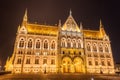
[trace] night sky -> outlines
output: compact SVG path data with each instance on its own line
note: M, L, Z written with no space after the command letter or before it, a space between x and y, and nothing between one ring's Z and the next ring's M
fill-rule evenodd
M25 13L25 9L27 8L28 12L28 19L29 23L33 23L37 22L39 24L44 24L53 25L58 24L58 20L61 19L63 25L64 22L67 18L69 14L70 9L72 10L72 14L74 18L78 24L78 26L81 21L83 24L83 28L86 29L99 29L99 24L100 18L102 21L107 34L109 35L111 42L112 49L113 53L113 58L114 56L115 63L120 63L120 29L119 31L120 23L120 6L119 2L114 2L118 0L114 0L73 0L13 0L1 0L0 3L0 61L1 59L3 66L8 56L11 56L13 52L14 44L16 36L18 25L21 25L24 13Z

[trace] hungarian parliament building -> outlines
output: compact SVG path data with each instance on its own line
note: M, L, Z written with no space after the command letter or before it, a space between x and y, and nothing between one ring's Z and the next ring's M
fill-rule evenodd
M10 71L13 73L91 73L114 74L114 61L111 46L110 39L108 35L106 33L104 27L101 20L100 21L99 29L97 30L83 29L82 23L80 23L80 25L77 24L72 15L71 9L68 16L64 24L61 24L61 23L60 19L58 25L53 26L47 25L43 25L35 23L30 23L28 22L27 9L23 17L23 20L21 24L18 28L14 45L14 49L11 57L7 59L6 63L5 68L6 71Z

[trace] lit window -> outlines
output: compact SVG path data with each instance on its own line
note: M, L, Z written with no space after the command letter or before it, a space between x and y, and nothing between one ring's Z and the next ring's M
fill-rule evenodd
M44 52L44 56L47 56L47 52Z
M39 56L39 52L38 53L37 51L36 56Z

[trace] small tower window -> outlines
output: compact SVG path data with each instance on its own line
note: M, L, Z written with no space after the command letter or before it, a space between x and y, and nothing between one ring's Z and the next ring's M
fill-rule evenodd
M28 48L32 48L32 41L33 40L29 39L28 44Z
M38 39L36 43L36 48L40 48L40 41Z
M48 44L47 40L45 40L44 45L44 49L48 49Z
M19 43L19 47L21 48L24 47L24 40L22 38Z
M51 45L51 49L55 49L55 41L53 41Z

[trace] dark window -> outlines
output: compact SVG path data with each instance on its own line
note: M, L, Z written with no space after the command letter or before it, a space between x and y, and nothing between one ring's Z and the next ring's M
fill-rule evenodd
M26 59L26 64L30 64L30 59Z
M111 65L110 61L107 62L108 66L112 66Z
M55 41L53 41L51 45L51 49L55 49Z
M39 64L39 59L35 59L35 64Z
M47 39L44 43L44 49L48 49L48 44Z
M91 51L91 47L89 43L87 46L87 50L90 51Z
M28 48L32 48L32 41L31 38L28 42Z
M93 62L89 61L89 65L92 65L92 63Z
M47 59L43 59L43 64L47 64Z
M102 66L105 66L105 64L103 60L102 62Z
M36 43L36 48L40 48L40 41L38 39Z
M17 63L17 64L21 64L21 58L18 58Z
M22 38L19 43L19 47L21 48L24 47L24 40Z
M51 64L54 65L55 65L55 59L51 59Z
M98 61L95 61L95 65L98 66Z
M97 47L94 43L93 47L93 51L97 52L95 51L97 51Z

